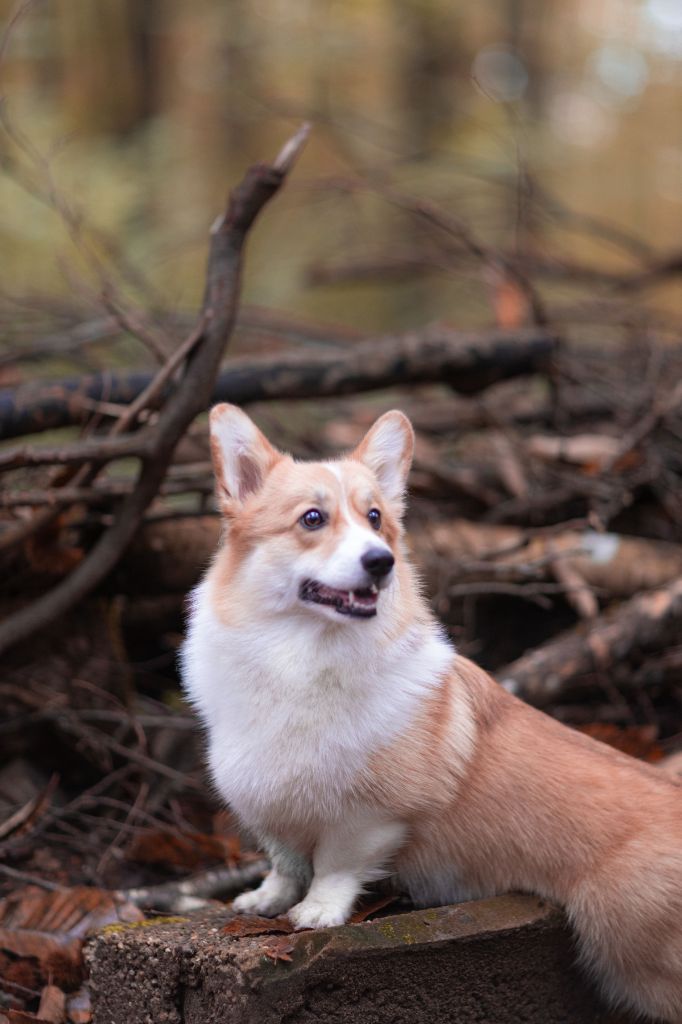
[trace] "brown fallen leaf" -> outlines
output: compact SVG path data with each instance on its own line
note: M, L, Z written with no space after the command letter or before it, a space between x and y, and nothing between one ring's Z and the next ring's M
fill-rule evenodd
M23 888L0 901L0 948L19 957L34 957L38 962L42 977L67 990L77 987L83 978L82 943L88 933L114 923L129 923L143 920L144 916L137 907L119 900L105 890L82 886L55 892L45 892L34 887Z
M0 952L0 977L9 987L14 986L31 991L37 996L42 985L42 980L39 968L33 959L25 958L16 958L7 956Z
M380 910L397 901L399 897L396 895L389 895L377 899L365 905L361 905L353 914L349 920L349 924L356 924L361 923Z
M266 918L255 915L239 915L230 920L221 930L224 934L236 937L241 937L277 933L291 934L295 929L287 917Z
M282 935L268 941L263 950L264 955L275 961L284 961L291 962L292 958L291 954L295 948L295 944L288 935Z
M68 988L78 984L82 978L83 972L81 960L82 940L62 935L54 935L22 929L16 931L0 927L0 946L21 958L32 958L39 963L41 981L51 976L62 985Z
M180 833L162 830L148 830L135 837L125 853L128 859L143 863L172 865L188 869L195 869L205 864L207 860L236 861L240 856L240 846L238 837L234 835L205 834L197 832Z
M53 984L48 984L43 988L37 1013L39 1017L53 1024L64 1024L66 1012L66 998L64 992L58 987Z

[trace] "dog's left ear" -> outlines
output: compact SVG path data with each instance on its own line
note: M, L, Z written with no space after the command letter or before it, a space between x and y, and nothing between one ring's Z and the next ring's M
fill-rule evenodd
M380 417L370 429L352 455L371 469L376 476L385 497L402 509L403 498L414 449L414 431L408 418L399 410L392 410Z

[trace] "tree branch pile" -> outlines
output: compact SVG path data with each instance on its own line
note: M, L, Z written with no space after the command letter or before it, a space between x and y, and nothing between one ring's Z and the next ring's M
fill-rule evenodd
M514 692L572 724L656 758L679 746L682 684L682 349L669 343L680 327L643 304L627 307L620 279L628 278L639 295L655 277L676 275L676 261L636 247L618 232L591 221L571 226L603 235L638 261L629 276L564 264L562 274L588 285L582 303L558 305L546 283L560 275L556 259L494 249L449 211L390 190L383 197L418 220L430 267L465 268L492 282L491 314L477 330L433 322L408 332L369 338L274 311L238 310L244 245L256 216L281 187L305 139L301 131L273 164L251 168L212 231L204 302L197 317L131 302L99 264L99 305L35 303L22 317L0 322L21 362L0 361L6 387L0 390L0 585L3 719L0 726L0 886L40 885L60 899L78 901L75 885L107 886L106 912L122 904L180 913L255 880L264 866L220 816L203 775L201 739L190 710L178 705L176 664L186 598L214 551L220 531L203 413L216 399L245 404L276 444L298 456L327 458L354 445L379 413L399 405L418 430L406 539L437 611L462 652L476 658ZM119 335L138 339L151 367L98 372L86 361L89 344L112 344ZM80 375L40 380L35 368L60 351L84 366ZM376 277L378 261L354 261L354 278ZM31 988L34 1007L51 983L47 966ZM17 985L31 981L21 957L8 965ZM318 270L317 281L350 276L340 264ZM425 255L420 249L402 273L414 274ZM224 356L236 330L239 354Z

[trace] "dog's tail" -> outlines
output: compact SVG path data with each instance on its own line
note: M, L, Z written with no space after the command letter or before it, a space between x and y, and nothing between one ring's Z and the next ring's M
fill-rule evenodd
M670 1024L682 1024L682 830L679 826L672 835L635 837L613 856L602 872L577 887L567 911L578 935L581 962L597 982L609 1003Z

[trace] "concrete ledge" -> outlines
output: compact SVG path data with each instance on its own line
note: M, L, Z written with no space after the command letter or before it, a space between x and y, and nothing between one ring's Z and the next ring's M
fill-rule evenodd
M470 1024L629 1024L630 1018L605 1012L588 983L573 966L575 948L561 912L533 897L509 896L434 909L393 915L360 924L283 936L268 934L236 938L222 932L233 916L227 909L166 922L108 928L89 943L88 952L94 1000L94 1024L360 1024Z

